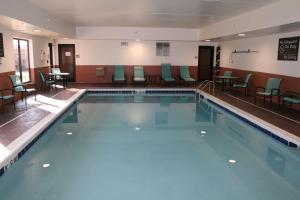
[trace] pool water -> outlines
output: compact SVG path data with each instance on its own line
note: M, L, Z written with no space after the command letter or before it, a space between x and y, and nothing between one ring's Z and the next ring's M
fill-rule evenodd
M203 100L198 101L192 96L99 96L90 94L85 96L51 127L43 137L14 165L0 178L0 200L7 200L151 200L256 200L300 200L300 150L289 148L276 141L236 118Z

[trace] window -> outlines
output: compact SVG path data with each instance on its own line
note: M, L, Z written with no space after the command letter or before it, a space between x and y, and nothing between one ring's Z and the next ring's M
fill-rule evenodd
M23 83L29 82L31 81L30 70L29 50L29 42L28 40L20 39L15 39L17 38L13 39L14 54L15 58L15 63L16 75L19 75Z
M170 43L166 42L157 42L156 45L156 56L170 56Z

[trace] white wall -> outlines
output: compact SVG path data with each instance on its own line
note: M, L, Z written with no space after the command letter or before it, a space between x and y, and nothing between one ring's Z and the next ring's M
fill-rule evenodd
M261 37L244 39L222 42L220 44L221 48L221 65L222 67L254 71L270 73L296 77L300 77L300 54L298 61L278 61L277 57L279 38L289 37L300 36L300 32L294 32L292 33L280 34ZM230 58L232 53L235 49L238 50L247 50L249 49L258 51L258 53L244 54L234 54L232 58L232 63Z
M3 33L4 51L5 57L1 58L0 71L0 73L7 72L15 71L14 51L13 48L13 38L18 38L25 39L29 40L30 56L30 66L31 68L35 67L39 67L48 66L47 59L45 59L42 63L41 58L41 50L45 51L46 56L49 55L48 44L49 40L51 39L47 38L35 36L20 33L12 31L4 27L0 27L0 33Z
M117 64L130 65L159 65L162 63L170 63L174 65L187 65L196 66L198 63L197 55L198 57L198 46L202 44L203 45L208 45L208 43L204 43L183 41L170 41L170 57L156 57L156 41L142 41L138 42L134 41L128 41L128 47L122 47L120 43L124 40L58 40L58 43L63 44L75 44L76 52L81 57L76 59L76 65L113 65ZM58 62L56 58L56 65Z

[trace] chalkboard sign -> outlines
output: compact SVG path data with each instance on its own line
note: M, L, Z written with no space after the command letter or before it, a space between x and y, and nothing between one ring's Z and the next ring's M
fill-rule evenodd
M0 57L4 57L4 50L3 39L3 35L4 34L0 33Z
M278 60L292 61L296 61L298 60L299 42L299 37L293 37L289 38L283 38L279 39L278 56Z

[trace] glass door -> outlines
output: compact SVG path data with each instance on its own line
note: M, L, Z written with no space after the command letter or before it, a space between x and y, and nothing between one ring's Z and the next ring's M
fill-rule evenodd
M32 81L31 80L30 68L29 51L29 42L28 40L20 39L15 39L17 38L13 39L13 43L15 59L15 63L16 75L19 75L21 79L24 83Z

